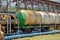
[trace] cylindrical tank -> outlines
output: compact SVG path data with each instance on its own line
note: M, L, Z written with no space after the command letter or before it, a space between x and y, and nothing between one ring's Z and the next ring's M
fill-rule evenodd
M59 19L60 15L58 14L53 13L49 13L38 11L26 10L22 10L16 14L16 18L19 19L19 24L20 26L27 25L31 25L44 24L59 24L60 22L60 17Z
M57 23L55 24L60 24L60 14L57 14L56 21Z
M49 15L49 20L50 24L59 24L59 16L60 18L59 14L55 13L48 13Z
M36 12L29 11L30 15L30 17L29 24L32 25L36 24L36 17L37 17L35 13Z
M24 25L28 25L29 24L30 25L34 25L39 24L40 21L42 17L40 13L34 11L26 10L21 10L20 12L16 14L16 18L19 19L19 24L21 25L22 23L22 27Z
M39 12L42 18L41 17L42 23L40 24L49 24L49 15L47 13L43 12ZM41 21L40 20L40 22L41 22Z
M49 20L50 24L54 24L55 22L55 14L53 13L48 13L49 17Z
M55 24L60 24L60 23L59 19L60 21L59 17L60 18L59 14L56 14L55 17Z
M35 11L36 13L36 17L37 15L36 20L37 18L36 22L37 24L41 24L42 22L42 18L41 14L37 11Z
M19 19L19 25L22 25L20 26L24 25L24 23L26 19L26 15L24 13L20 12L17 14L16 13L16 18Z

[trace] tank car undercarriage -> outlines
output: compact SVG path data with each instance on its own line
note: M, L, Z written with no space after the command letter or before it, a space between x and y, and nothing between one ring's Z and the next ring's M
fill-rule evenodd
M0 24L2 25L0 26L4 26L5 30L4 29L5 35L10 34L16 34L14 33L18 34L18 32L21 34L34 33L45 32L55 30L60 30L60 24L43 24L31 25L27 26L29 25L27 25L23 27L19 27L19 25L18 20L16 25L15 23L16 20L14 20L14 17L10 15L11 19L11 21L9 20L7 20L5 24ZM1 23L4 23L4 20L0 20L3 22ZM17 29L16 27L17 25ZM13 20L13 21L12 22L12 20ZM8 21L8 22L7 23L7 21Z
M14 27L14 24L11 24L11 31L10 31L10 29L8 31L9 34L8 35L12 34L12 33L15 34L16 32L19 32L20 34L39 33L39 32L48 32L48 31L53 31L53 30L60 30L59 26L60 26L60 24L50 24L50 25L49 24L41 24L41 25L37 25L37 26L30 26L29 28L26 27L26 28L16 28ZM5 33L7 33L7 27L5 28ZM4 34L7 35L7 34ZM12 32L10 33L10 32ZM5 25L6 26L6 25ZM53 27L52 27L53 26ZM10 27L9 27L10 28ZM18 33L17 33L18 34Z

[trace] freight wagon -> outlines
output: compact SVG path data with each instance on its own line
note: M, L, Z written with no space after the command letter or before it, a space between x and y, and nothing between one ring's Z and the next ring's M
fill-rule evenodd
M3 15L1 14L1 20L5 21L4 20L7 20L8 19L8 20L15 20L11 22L11 29L13 29L11 30L13 32L17 31L18 28L18 24L19 24L19 30L21 30L23 33L30 33L33 32L33 30L37 31L37 29L39 29L38 31L45 32L45 31L54 30L54 29L60 29L59 25L60 26L60 14L59 13L52 13L50 12L50 13L49 12L42 12L42 11L33 11L33 10L20 10L19 12L16 13L16 14L9 14L9 16L7 16L7 14L4 14ZM1 25L5 26L5 32L7 32L7 23L6 22L0 22ZM10 28L9 24L10 24L10 22L8 22L8 27ZM18 19L18 21L16 21L16 19ZM10 32L10 29L9 32ZM40 28L41 28L41 29ZM13 30L13 31L12 30Z

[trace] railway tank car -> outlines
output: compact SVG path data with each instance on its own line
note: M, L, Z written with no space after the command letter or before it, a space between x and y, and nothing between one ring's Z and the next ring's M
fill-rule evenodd
M16 14L16 19L19 19L19 25L22 26L27 25L31 25L44 24L60 24L60 17L59 19L60 15L60 14L56 13L49 13L38 11L25 10L22 10Z
M51 26L55 26L55 25L59 26L60 24L60 14L58 13L54 13L44 12L38 11L26 10L20 10L20 12L17 12L16 15L16 19L20 20L19 21L19 27L24 29L22 29L24 32L25 30L25 29L29 29L27 30L26 31L28 31L34 29L37 27L38 29L38 25L40 28L40 24L42 28L40 29L43 31L48 30ZM44 27L45 25L46 27ZM47 27L47 26L48 26L49 27Z
M50 27L53 26L57 25L58 27L57 29L59 28L60 29L59 25L60 26L60 14L59 13L49 13L49 12L42 12L42 11L33 11L33 10L21 10L15 14L12 14L10 16L6 16L5 14L3 18L3 20L7 20L7 17L10 20L11 17L11 20L16 20L17 19L19 20L19 29L22 30L23 32L28 32L28 33L35 29L35 28L40 28L41 25L41 31L45 31L45 30L47 31L47 30L50 30ZM17 30L18 26L17 27L18 23L17 23L18 21L16 22L16 21L12 22L11 27L12 30L14 30L14 31ZM0 24L6 24L6 22L4 22L2 23L0 22ZM14 25L16 25L15 27ZM7 31L7 30L4 30ZM45 26L47 26L45 27ZM47 27L48 26L48 27ZM6 29L6 28L5 28Z

